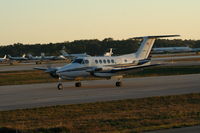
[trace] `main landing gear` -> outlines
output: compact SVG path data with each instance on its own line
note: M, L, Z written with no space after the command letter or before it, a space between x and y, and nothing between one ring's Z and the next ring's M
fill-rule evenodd
M121 87L122 86L122 82L121 81L117 81L116 83L116 87Z
M121 87L122 85L121 78L119 79L118 80L115 85L117 86L115 87Z
M63 90L63 88L64 88L62 83L60 81L57 86L58 90ZM81 87L81 85L82 87L81 82L76 82L75 85L75 87Z

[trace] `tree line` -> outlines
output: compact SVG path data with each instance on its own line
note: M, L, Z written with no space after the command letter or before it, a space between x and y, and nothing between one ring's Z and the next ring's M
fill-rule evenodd
M115 40L111 38L107 38L103 40L94 39L88 40L77 40L70 42L51 43L45 44L27 44L17 43L12 45L4 46L0 46L0 56L4 56L5 54L9 54L13 56L20 56L24 54L31 54L34 56L39 56L42 52L46 55L52 55L57 56L55 55L60 55L60 50L64 47L67 53L86 53L93 56L102 55L111 48L113 48L113 51L114 55L119 55L131 53L136 51L138 48L140 44L140 40L133 40L129 39L125 40ZM181 47L188 46L192 48L196 48L200 47L200 40L185 40L177 39L173 40L163 39L157 39L155 43L154 47Z

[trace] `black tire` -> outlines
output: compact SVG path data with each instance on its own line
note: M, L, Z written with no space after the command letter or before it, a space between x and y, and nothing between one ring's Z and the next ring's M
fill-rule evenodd
M116 82L116 87L121 87L122 86L122 82L118 82L120 81Z
M63 90L63 86L60 82L57 86L58 90Z
M81 87L81 82L76 82L75 85L75 87Z

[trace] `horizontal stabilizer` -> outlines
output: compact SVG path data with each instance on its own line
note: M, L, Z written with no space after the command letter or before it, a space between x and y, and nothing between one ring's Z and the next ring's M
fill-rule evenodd
M179 37L181 35L161 35L159 36L147 36L139 37L129 38L132 39L137 39L150 38L160 38L173 37Z

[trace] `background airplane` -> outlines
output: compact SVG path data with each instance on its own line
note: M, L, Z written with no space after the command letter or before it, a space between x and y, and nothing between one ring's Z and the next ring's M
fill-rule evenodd
M73 54L69 54L65 51L65 47L62 47L64 48L60 51L62 55L66 58L74 60L75 58L80 57L88 57L91 56L85 53Z
M32 56L32 54L28 54L28 59L31 60L41 60L43 58L40 56Z
M178 53L183 52L196 52L200 51L200 48L196 48L184 47L161 47L159 48L153 48L152 53L168 53L166 52L171 53L177 53L180 52Z
M11 60L20 61L27 61L29 59L25 57L27 55L23 54L22 57L13 57L9 55L8 54L8 58Z
M143 39L143 40L140 47L139 48L136 53L134 53L118 56L100 56L80 57L76 58L73 62L63 67L53 68L36 68L34 69L44 70L49 73L50 73L50 75L56 78L59 78L58 89L63 89L63 86L61 80L64 79L69 79L79 81L74 84L77 88L81 86L81 82L80 81L82 78L89 77L97 77L110 79L111 78L117 78L116 86L118 87L122 85L121 79L124 77L122 76L128 72L128 71L140 68L149 67L159 65L157 64L151 64L151 60L149 59L149 55L153 46L154 43L157 38L170 37L175 37L180 35L165 35L163 36L147 36L143 37L131 38L132 39Z
M61 55L59 56L45 56L45 54L43 53L41 53L41 56L33 56L30 54L28 54L28 59L31 60L41 60L39 61L46 60L58 60L67 59L65 57Z
M192 50L192 48L188 47L161 47L159 48L153 48L152 53L160 53L173 52L171 53L176 52L191 52Z
M0 58L0 62L4 62L7 61L7 56L6 55L2 58Z

